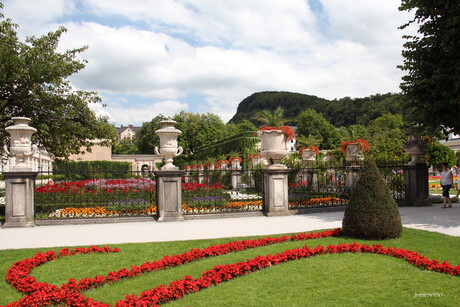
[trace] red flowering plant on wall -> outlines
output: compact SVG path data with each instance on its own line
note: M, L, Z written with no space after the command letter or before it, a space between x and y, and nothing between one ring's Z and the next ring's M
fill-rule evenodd
M243 160L239 157L233 157L228 160L232 161L236 161L241 163L242 161Z
M301 157L303 152L305 150L312 150L316 155L320 154L320 150L317 146L313 146L313 145L311 146L303 147L299 149L299 153Z
M295 136L295 134L293 130L288 126L273 127L269 126L265 126L257 129L260 131L266 131L277 130L281 130L285 136L287 140L292 140Z
M349 143L350 144L358 144L358 148L363 151L365 152L369 152L370 148L370 145L368 141L364 139L356 139L358 140L345 141L341 143L341 148L342 152L346 153L346 149Z
M15 288L24 294L23 298L6 306L34 306L56 305L75 306L110 306L85 296L81 293L101 286L142 275L149 272L163 270L193 262L198 260L290 241L301 241L320 238L341 236L341 228L336 230L313 233L303 233L296 235L276 237L269 237L250 240L235 241L207 247L203 249L194 248L187 252L178 255L166 256L159 260L146 261L141 265L133 265L129 268L122 268L116 271L109 272L106 276L87 277L80 280L70 279L60 286L39 282L30 274L34 268L58 258L80 254L95 253L112 253L120 251L106 247L77 248L73 250L63 249L57 254L52 251L44 253L37 253L34 257L16 262L7 272L6 280ZM391 247L384 247L379 244L369 245L355 242L324 246L319 245L314 248L307 246L286 250L277 254L260 255L242 262L220 265L205 271L198 277L185 276L166 285L161 285L144 291L138 295L126 295L124 300L117 301L114 306L156 306L180 299L187 295L257 271L292 261L330 254L355 253L369 253L400 258L422 269L429 270L454 276L460 276L460 264L454 267L446 261L442 262L435 259L431 260L414 251Z
M258 158L262 158L261 154L251 154L253 155L249 155L248 159L251 160L249 159Z

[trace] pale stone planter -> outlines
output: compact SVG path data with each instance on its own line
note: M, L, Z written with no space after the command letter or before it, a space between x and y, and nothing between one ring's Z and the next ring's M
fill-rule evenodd
M280 164L281 159L287 155L286 144L286 138L282 130L264 130L260 132L261 144L261 155L269 161L274 165Z
M4 151L10 156L15 158L16 164L13 168L13 171L31 171L33 168L26 166L26 159L34 154L37 150L37 146L32 144L31 137L37 130L29 125L31 119L26 117L12 117L13 125L8 127L5 129L10 135L10 147L4 146Z
M173 126L177 123L172 120L164 120L159 123L162 125L162 128L155 131L155 134L159 136L160 140L160 148L156 147L154 148L155 154L163 157L165 164L160 170L167 170L171 171L178 170L178 167L173 165L173 158L178 156L183 153L183 148L178 146L177 137L183 133Z
M347 144L346 149L346 160L352 162L358 161L363 159L362 151L358 142L354 143L351 143Z
M411 161L406 165L415 165L420 163L424 163L420 160L421 155L425 152L426 146L427 145L417 137L415 136L409 136L408 141L404 144L403 149L411 158Z

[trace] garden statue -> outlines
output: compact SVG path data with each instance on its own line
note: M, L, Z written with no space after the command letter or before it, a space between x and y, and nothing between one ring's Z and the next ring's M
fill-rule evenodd
M183 153L183 148L178 146L177 137L183 133L174 127L177 121L171 120L164 120L160 122L162 128L155 131L155 134L159 136L160 140L160 149L157 145L154 149L155 153L156 154L164 158L165 165L161 167L161 170L178 170L178 167L173 165L173 158L178 156Z

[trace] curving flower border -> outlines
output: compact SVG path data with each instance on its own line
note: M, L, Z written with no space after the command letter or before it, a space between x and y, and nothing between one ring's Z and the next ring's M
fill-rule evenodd
M119 249L113 249L106 247L77 248L73 250L62 249L57 256L53 251L38 253L33 257L15 263L7 272L7 282L27 296L6 306L37 306L59 304L69 306L110 306L83 296L80 292L118 281L127 278L138 276L148 272L170 268L201 259L288 241L300 241L317 238L341 236L341 228L333 230L315 233L304 233L296 235L273 238L269 237L251 240L235 241L218 245L214 245L203 249L193 249L183 254L171 256L164 256L161 260L144 263L140 266L133 266L129 269L123 268L115 272L109 272L107 276L97 276L93 278L85 278L79 281L71 279L60 287L45 283L40 283L30 276L32 269L57 258L78 254L119 252ZM276 265L291 261L320 255L346 253L370 253L401 258L420 268L434 271L455 276L460 276L460 264L454 267L446 261L441 263L435 259L431 260L413 251L391 247L384 247L380 244L371 245L355 243L332 245L326 247L320 246L313 248L306 246L285 251L274 255L258 256L247 261L217 266L202 273L201 277L195 279L186 275L182 279L171 282L168 286L161 285L149 290L144 291L138 296L132 294L126 295L125 299L115 303L115 307L136 306L153 306L179 299L189 293L197 292L208 287Z

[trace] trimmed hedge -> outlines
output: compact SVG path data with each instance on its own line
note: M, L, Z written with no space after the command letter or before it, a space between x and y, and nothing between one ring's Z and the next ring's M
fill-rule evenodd
M102 179L116 179L129 178L132 170L131 163L127 162L101 161L80 161L76 162L72 161L55 161L53 164L53 173L56 175L63 175L66 180Z
M349 203L345 210L342 227L344 235L355 238L364 239L387 239L401 237L402 225L400 214L395 200L391 195L390 191L373 160L366 160L358 181L355 188L352 192Z

